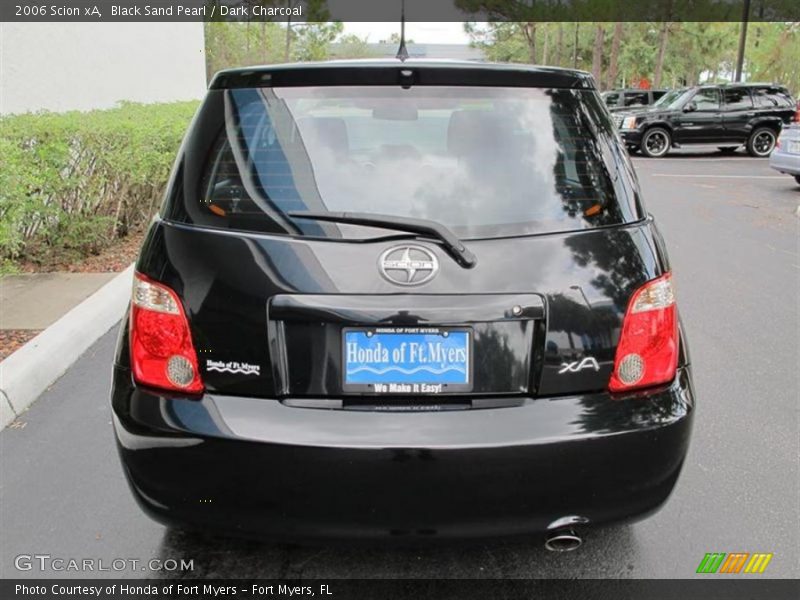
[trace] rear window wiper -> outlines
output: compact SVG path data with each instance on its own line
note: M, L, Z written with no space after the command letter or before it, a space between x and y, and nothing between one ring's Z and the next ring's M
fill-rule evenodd
M289 211L287 216L300 219L309 219L339 223L361 225L380 228L406 231L438 240L459 265L466 268L471 268L476 265L477 259L473 253L467 249L458 237L445 226L432 220L356 212L337 212Z

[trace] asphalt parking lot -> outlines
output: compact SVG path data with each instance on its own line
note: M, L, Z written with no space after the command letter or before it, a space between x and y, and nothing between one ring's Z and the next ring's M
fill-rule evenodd
M540 538L415 548L373 547L300 547L215 538L169 531L140 514L124 482L113 443L108 402L109 375L116 328L103 337L23 417L0 435L0 577L109 576L315 578L385 577L455 578L460 577L535 578L692 577L705 552L770 552L775 555L762 577L800 577L800 431L798 423L798 282L800 275L798 244L800 188L793 179L770 170L767 162L740 154L728 157L711 151L677 152L664 159L634 159L649 210L656 216L668 245L678 289L679 305L690 339L698 404L692 448L674 494L662 512L641 523L588 532L583 548L568 554L547 553ZM185 559L193 559L193 573L144 573L139 569L100 573L17 571L13 558L20 554L46 554L62 558Z

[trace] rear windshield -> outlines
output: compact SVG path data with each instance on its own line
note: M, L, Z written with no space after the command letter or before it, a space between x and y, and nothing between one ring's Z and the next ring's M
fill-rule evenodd
M792 108L794 105L794 101L785 89L775 88L754 88L753 93L754 99L757 107L772 108L778 107L783 108Z
M203 225L250 231L358 238L387 235L387 231L352 225L335 225L291 217L289 211L353 211L436 220L464 239L576 230L634 220L626 201L618 201L614 183L620 154L610 147L618 142L596 92L560 89L414 86L408 89L385 86L326 86L217 90L216 109L225 115L201 168L202 175L191 197L186 197L187 219Z
M647 90L642 92L630 92L625 94L624 101L625 106L638 106L647 105L649 100Z

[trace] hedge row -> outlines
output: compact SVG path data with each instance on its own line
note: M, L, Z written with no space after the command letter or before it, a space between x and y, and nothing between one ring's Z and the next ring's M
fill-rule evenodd
M46 262L54 257L74 259L98 252L118 238L145 225L158 208L168 176L183 135L197 107L197 101L146 105L125 103L114 109L88 112L40 113L0 117L0 269L13 270L15 261Z

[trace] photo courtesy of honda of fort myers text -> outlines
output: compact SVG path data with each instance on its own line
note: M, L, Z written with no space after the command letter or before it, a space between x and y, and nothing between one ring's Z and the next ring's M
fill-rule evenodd
M330 0L109 2L66 0L56 3L11 2L0 9L0 598L359 598L599 596L796 598L798 592L798 339L798 229L800 203L800 4L786 1L498 2L483 0Z

